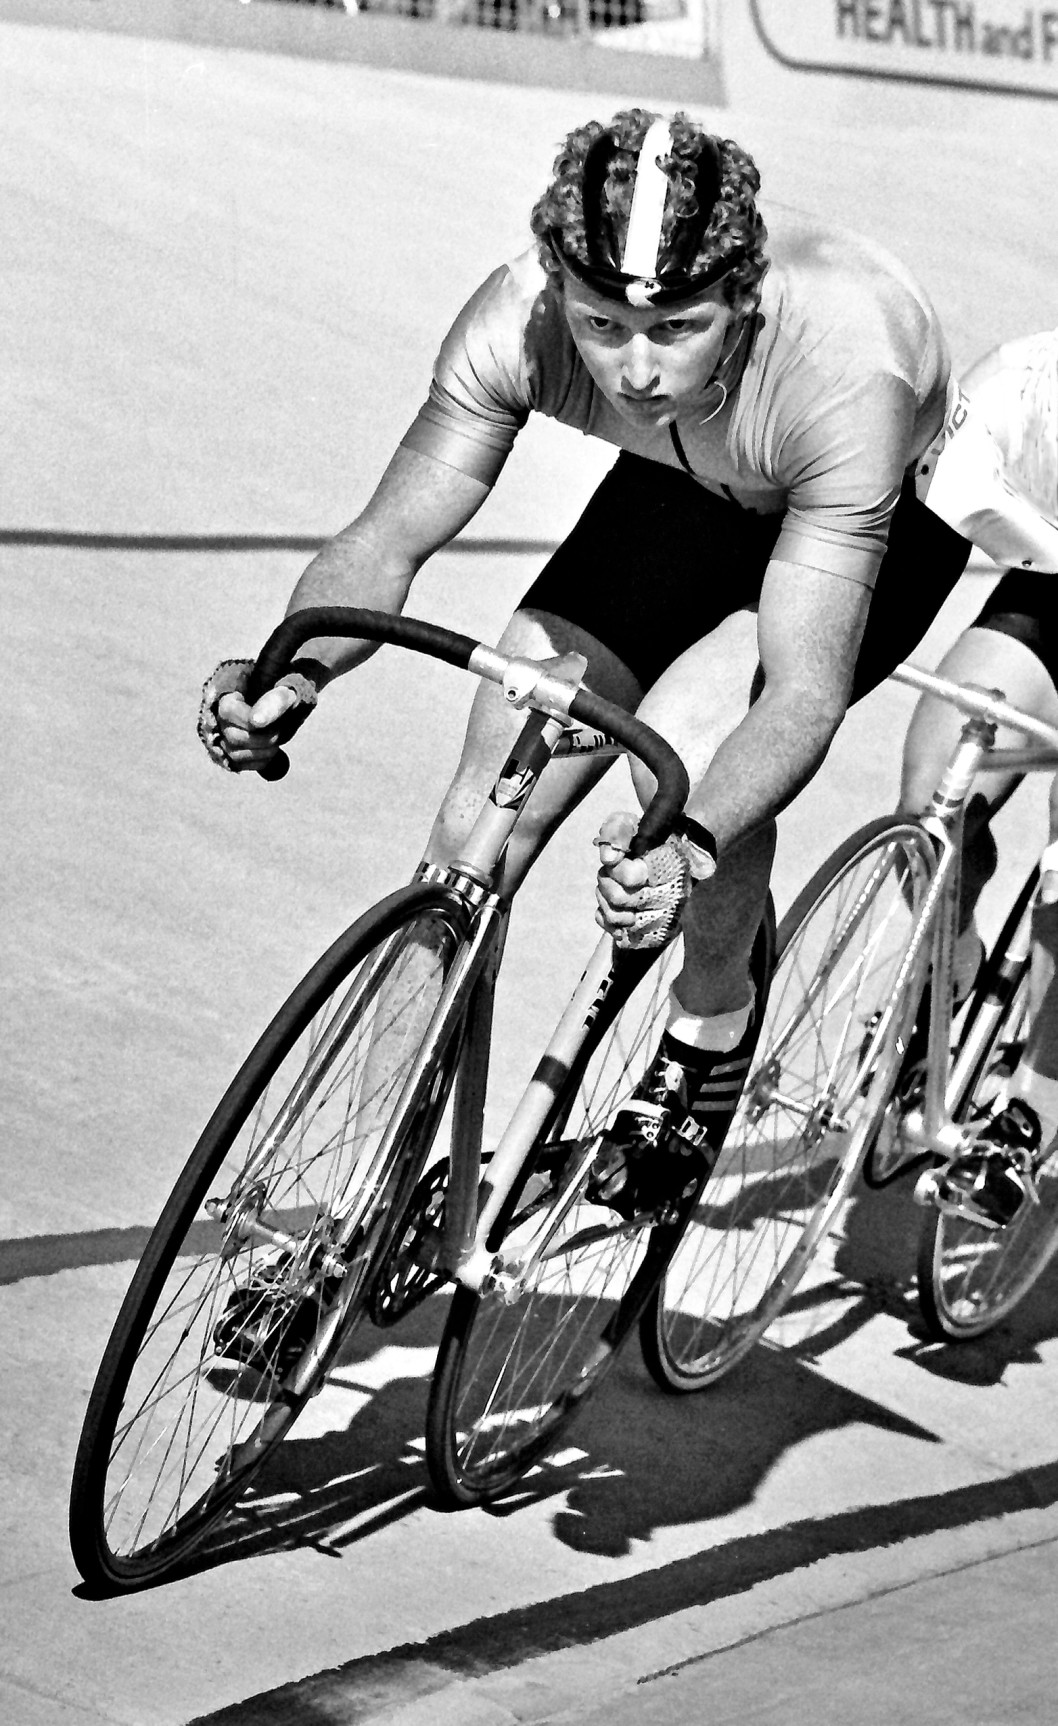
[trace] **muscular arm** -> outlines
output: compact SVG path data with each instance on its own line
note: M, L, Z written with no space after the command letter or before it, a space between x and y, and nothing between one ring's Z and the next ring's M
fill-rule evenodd
M758 614L758 647L765 680L763 693L738 726L722 742L688 801L688 813L715 834L720 853L757 829L787 806L820 767L846 709L870 599L870 590L856 582L802 566L772 560L765 579Z
M402 610L414 576L428 556L456 536L488 494L489 486L436 459L402 447L397 450L363 514L327 544L304 571L291 596L286 614L317 605L352 605L395 613ZM251 710L241 693L224 694L217 703L218 747L234 771L258 770L274 755L280 739L278 723L298 698L282 685L265 692ZM318 662L312 679L318 688L365 660L378 648L376 643L322 637L305 643L298 657Z
M305 569L291 596L287 613L318 605L353 605L396 613L402 610L415 574L430 555L453 539L473 516L489 492L489 486L429 456L399 446L362 515L329 542ZM331 678L354 667L376 650L377 644L323 639L308 643L302 652L327 667Z

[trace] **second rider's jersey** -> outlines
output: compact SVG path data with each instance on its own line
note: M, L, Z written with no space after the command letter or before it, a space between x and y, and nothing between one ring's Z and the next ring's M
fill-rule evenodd
M441 347L427 399L402 443L492 485L521 427L533 411L668 467L685 468L696 482L751 511L785 516L773 557L868 584L874 580L905 473L935 437L943 422L950 367L946 345L931 303L900 263L874 243L786 212L768 213L767 270L755 323L741 349L746 358L718 412L719 391L704 391L701 411L681 412L676 428L628 423L594 381L574 345L559 290L532 250L494 272L465 306Z
M1058 526L1058 328L1004 344L971 369L965 380L965 390L1002 451L1009 475L1051 525Z

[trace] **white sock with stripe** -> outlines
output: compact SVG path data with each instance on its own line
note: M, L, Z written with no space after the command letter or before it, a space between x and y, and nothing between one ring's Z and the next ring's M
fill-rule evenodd
M673 988L670 992L667 1034L677 1042L692 1050L703 1052L724 1053L736 1049L749 1027L753 1011L752 999L743 1007L729 1012L707 1016L693 1015L683 1008Z

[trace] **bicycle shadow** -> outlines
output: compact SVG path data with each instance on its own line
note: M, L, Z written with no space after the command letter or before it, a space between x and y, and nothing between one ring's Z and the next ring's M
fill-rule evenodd
M424 1504L429 1496L422 1439L430 1366L440 1341L448 1299L440 1297L424 1304L391 1329L381 1330L366 1322L354 1328L328 1378L327 1396L346 1395L357 1405L349 1420L309 1436L297 1427L269 1457L230 1518L194 1556L188 1568L196 1572L246 1558L302 1547L334 1556ZM423 1361L419 1372L394 1372L378 1384L373 1370L389 1352Z
M774 1351L760 1349L735 1378L703 1399L668 1398L657 1391L642 1366L633 1337L602 1387L559 1441L556 1455L535 1467L515 1491L487 1510L492 1517L509 1518L532 1503L554 1502L553 1535L572 1550L617 1558L664 1526L720 1520L751 1504L763 1482L787 1452L817 1434L865 1424L921 1442L936 1442L928 1430L868 1399L832 1384L808 1366ZM294 1431L268 1460L236 1515L198 1553L189 1568L198 1571L267 1553L305 1547L336 1557L369 1536L431 1503L422 1439L428 1378L399 1373L374 1389L345 1425L311 1437ZM431 1302L385 1333L364 1324L353 1334L331 1379L334 1386L363 1390L373 1359L387 1348L431 1351L440 1339L444 1300ZM554 1327L561 1325L562 1303L555 1299Z
M1054 1265L1004 1326L977 1342L949 1345L932 1342L918 1318L914 1273L920 1212L912 1200L913 1180L905 1177L878 1191L860 1187L850 1202L828 1272L818 1284L798 1291L789 1308L798 1338L779 1347L764 1342L705 1397L667 1397L655 1390L631 1337L614 1370L560 1440L556 1455L538 1465L516 1489L487 1512L506 1519L532 1503L554 1502L553 1533L569 1549L617 1559L667 1525L719 1522L754 1503L764 1482L786 1456L813 1438L859 1426L920 1443L941 1443L930 1429L826 1378L818 1364L884 1310L906 1322L912 1339L897 1355L938 1376L976 1386L999 1384L1011 1363L1039 1363L1041 1342L1058 1334L1058 1264ZM330 1379L331 1392L348 1393L355 1410L323 1433L307 1434L297 1428L269 1459L234 1517L199 1551L191 1567L196 1570L300 1546L335 1556L433 1502L425 1466L423 1431L430 1368L443 1328L447 1297L441 1295L384 1332L364 1323L353 1332ZM556 1296L553 1321L557 1332L564 1312Z
M1058 1259L1053 1261L1010 1316L981 1338L958 1342L944 1342L930 1336L921 1315L917 1293L917 1250L923 1215L913 1196L917 1171L911 1169L880 1190L861 1183L855 1189L833 1246L833 1277L827 1285L795 1294L788 1310L791 1318L802 1320L802 1335L787 1347L801 1360L819 1361L866 1326L880 1312L904 1321L911 1340L894 1353L939 1378L972 1386L999 1386L1012 1365L1043 1365L1042 1344L1058 1337Z

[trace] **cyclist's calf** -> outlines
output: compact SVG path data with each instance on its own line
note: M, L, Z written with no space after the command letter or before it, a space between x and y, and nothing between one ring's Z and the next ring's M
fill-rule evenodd
M687 1012L706 1017L739 1008L752 998L749 957L763 915L775 850L776 830L774 823L769 824L723 854L714 876L696 885L684 914L685 965L675 987L681 1005Z

